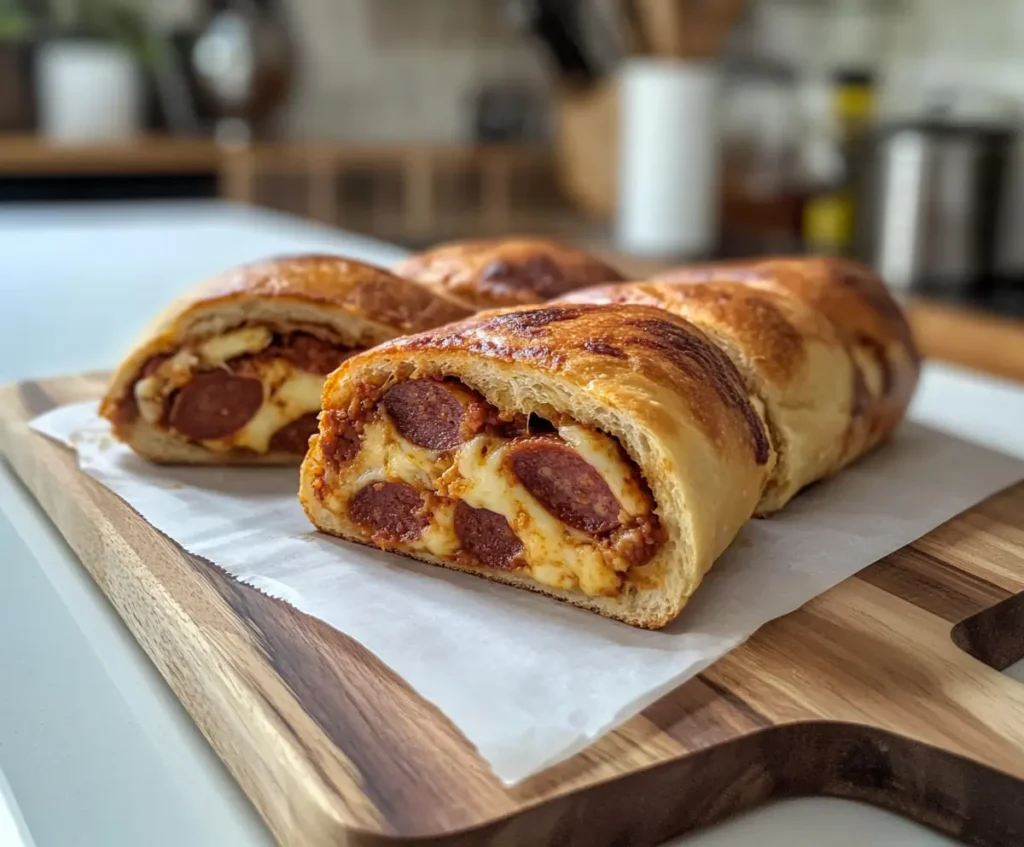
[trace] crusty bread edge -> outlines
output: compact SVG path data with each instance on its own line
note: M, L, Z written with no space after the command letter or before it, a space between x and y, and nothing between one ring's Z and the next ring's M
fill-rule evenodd
M196 465L219 466L231 465L298 466L302 459L302 455L277 451L264 454L241 452L218 452L188 441L169 432L161 431L139 417L133 422L115 427L115 436L139 455L155 464L170 465Z

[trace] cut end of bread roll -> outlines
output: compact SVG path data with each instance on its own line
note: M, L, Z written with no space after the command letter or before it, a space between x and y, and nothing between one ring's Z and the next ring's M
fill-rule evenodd
M319 431L302 466L299 498L311 521L323 532L438 565L539 592L635 626L660 629L679 614L709 568L754 509L775 458L762 420L737 371L700 330L683 320L648 307L560 306L489 313L445 328L393 341L351 359L326 381Z
M579 288L624 279L618 271L585 252L551 239L521 237L489 240L461 241L443 244L408 258L395 266L394 273L448 293L474 311L487 309L540 303Z
M337 257L310 254L254 263L221 275L182 297L163 313L116 371L100 412L112 423L114 434L141 455L157 462L207 464L296 464L306 452L309 438L316 429L324 378L347 357L394 336L464 317L467 311L446 298L372 266Z

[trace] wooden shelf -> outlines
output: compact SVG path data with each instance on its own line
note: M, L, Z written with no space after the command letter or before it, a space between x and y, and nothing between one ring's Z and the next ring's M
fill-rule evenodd
M225 146L210 140L149 137L127 144L58 145L33 137L0 135L0 176L161 175L208 173L216 178L220 198L292 212L319 221L406 242L504 233L519 228L532 231L572 232L577 218L558 188L552 150L538 145L488 145L350 144L342 142L258 142L251 145ZM345 192L356 181L360 190Z
M72 145L49 143L33 136L16 136L0 135L0 175L44 175L188 173L219 170L222 154L221 150L213 141L149 137L125 144L94 144Z

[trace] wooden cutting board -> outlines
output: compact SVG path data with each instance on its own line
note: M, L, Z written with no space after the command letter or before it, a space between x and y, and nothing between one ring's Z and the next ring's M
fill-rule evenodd
M1024 653L1024 483L1002 492L787 616L762 628L748 643L570 760L507 790L450 723L358 644L327 626L232 580L210 564L190 556L145 523L121 500L78 471L72 452L29 431L27 421L57 404L98 397L104 383L95 375L4 388L0 394L0 447L92 575L283 845L385 844L401 839L440 845L517 844L648 845L776 797L820 794L853 798L882 806L978 845L1024 845L1024 686L997 672Z

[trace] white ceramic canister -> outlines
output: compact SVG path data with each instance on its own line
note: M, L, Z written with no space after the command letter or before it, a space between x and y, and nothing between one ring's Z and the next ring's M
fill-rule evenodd
M620 79L619 193L617 239L620 248L633 254L677 258L702 258L714 250L718 232L718 195L720 159L718 123L719 71L716 64L684 60L643 58L625 62Z

